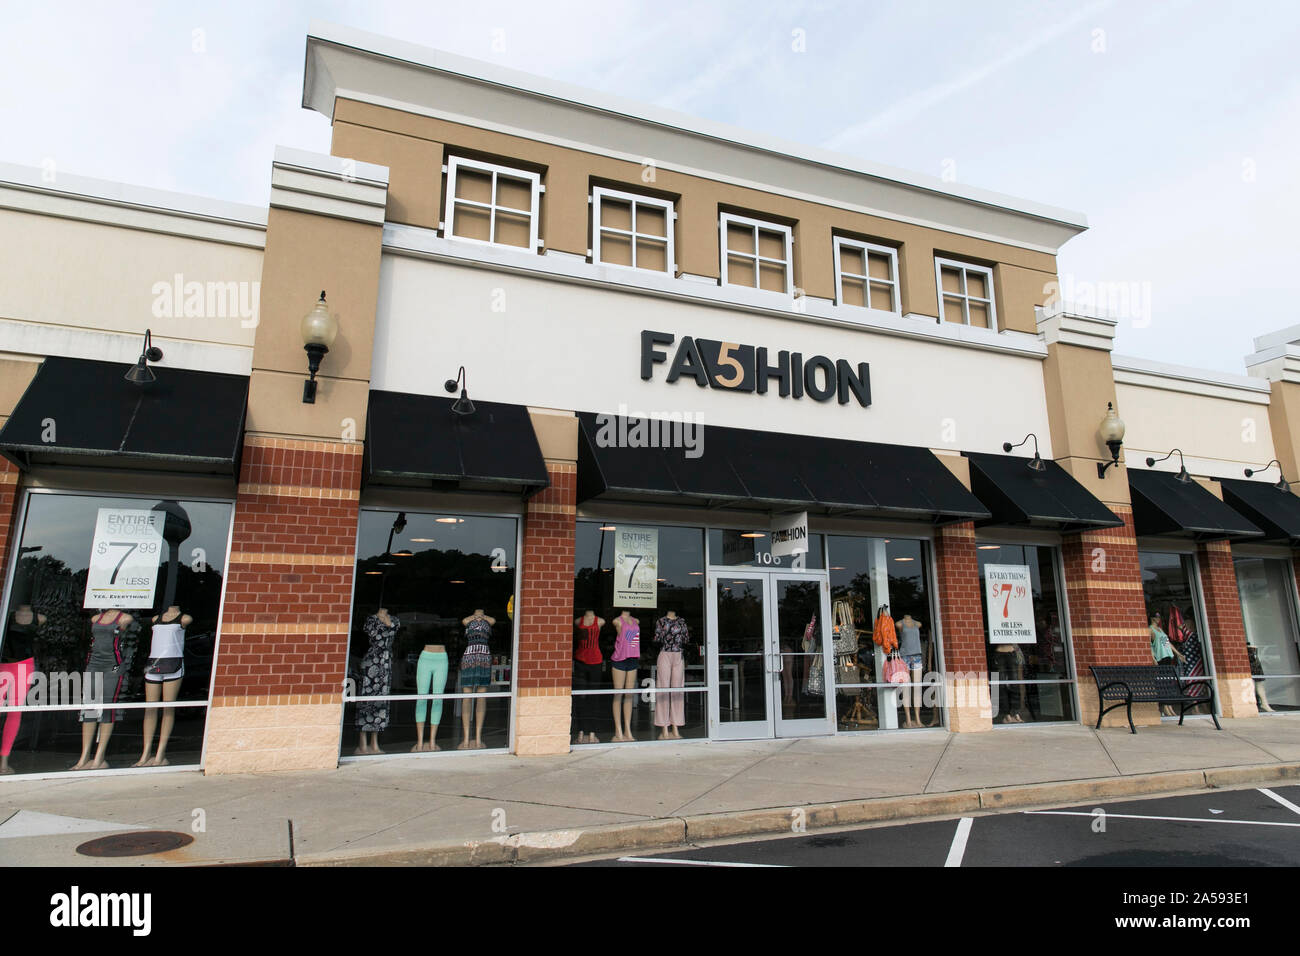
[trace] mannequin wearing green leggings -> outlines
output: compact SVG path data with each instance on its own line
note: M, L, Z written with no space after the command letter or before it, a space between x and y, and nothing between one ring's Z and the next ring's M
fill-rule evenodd
M449 665L444 644L431 644L425 646L417 661L416 677L418 694L440 694L444 691L448 675ZM442 713L442 699L432 700L417 700L415 710L417 740L411 752L428 752L440 750L435 740ZM429 732L427 746L425 742L425 731L426 713L429 718Z

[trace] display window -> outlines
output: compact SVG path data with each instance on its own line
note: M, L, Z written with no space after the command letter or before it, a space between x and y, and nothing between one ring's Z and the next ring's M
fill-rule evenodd
M575 552L572 726L574 744L623 743L708 737L708 685L705 652L705 558L703 529L641 523L578 521Z
M943 686L940 648L932 611L928 544L922 540L831 535L825 539L832 604L832 646L837 727L840 732L891 729L913 729L943 726Z
M1076 720L1074 683L1057 573L1060 552L1056 547L977 540L977 555L981 585L981 602L994 724L1008 724Z
M4 607L0 662L0 773L48 773L201 766L232 522L232 504L226 501L31 491L21 506Z
M1300 711L1300 648L1298 644L1295 604L1295 581L1292 561L1288 558L1240 557L1234 563L1246 635L1247 647L1257 704L1262 713Z
M1205 695L1207 702L1187 711L1188 715L1208 715L1210 711L1209 687L1193 681L1213 677L1213 664L1203 637L1205 630L1198 597L1197 572L1194 555L1140 550L1139 555L1148 629L1151 635L1152 662L1173 661L1180 678L1187 682L1188 692L1193 695ZM1173 713L1172 707L1164 706L1162 710L1167 717Z
M343 757L450 751L506 750L510 747L516 640L515 612L518 583L518 521L515 517L366 510L360 515L342 740Z

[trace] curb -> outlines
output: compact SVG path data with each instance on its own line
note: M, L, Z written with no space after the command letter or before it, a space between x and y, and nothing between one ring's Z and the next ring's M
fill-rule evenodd
M543 862L631 850L683 848L695 843L764 834L791 833L796 822L811 830L892 821L916 821L1028 806L1065 805L1111 798L1183 792L1300 780L1300 763L1292 763L1165 772L1016 786L865 799L851 802L726 812L572 829L518 833L490 840L304 854L293 859L296 866L466 866Z

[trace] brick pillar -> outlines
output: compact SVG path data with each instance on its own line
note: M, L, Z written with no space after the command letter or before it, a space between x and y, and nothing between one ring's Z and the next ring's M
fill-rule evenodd
M547 460L551 485L529 499L524 520L521 597L519 603L519 633L515 749L518 755L561 754L570 751L571 695L573 632L573 602L576 504L576 464L569 462Z
M337 765L354 572L362 448L361 444L250 436L246 438L238 492L212 703L209 713L205 767L207 773L327 768Z
M1201 543L1197 552L1205 610L1205 625L1213 655L1220 711L1223 717L1258 717L1258 709L1249 664L1245 631L1231 547L1227 540Z
M1094 726L1100 709L1096 685L1089 669L1091 665L1140 665L1153 663L1150 648L1150 634L1142 590L1140 565L1131 507L1111 503L1108 507L1125 523L1120 527L1064 536L1062 547L1063 567L1077 679L1081 723ZM1161 721L1157 705L1135 705L1132 716L1135 724L1155 725ZM1108 713L1102 725L1128 728L1123 708Z
M942 642L945 670L944 680L950 730L957 732L986 731L992 728L992 717L974 526L970 521L940 527L934 542L939 608L942 627Z
M19 491L18 485L20 473L17 467L6 459L0 457L0 576L8 568L10 555L17 542L10 540L16 526Z

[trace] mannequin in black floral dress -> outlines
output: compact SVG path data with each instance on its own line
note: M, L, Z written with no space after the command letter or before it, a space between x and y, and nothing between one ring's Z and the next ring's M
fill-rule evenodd
M390 693L392 673L392 649L394 640L401 625L399 619L390 616L387 608L381 607L377 612L366 619L363 629L370 643L361 663L361 678L360 697L385 696ZM389 727L390 719L390 701L362 701L357 704L356 720L360 733L360 741L356 755L382 754L378 741L378 734Z

